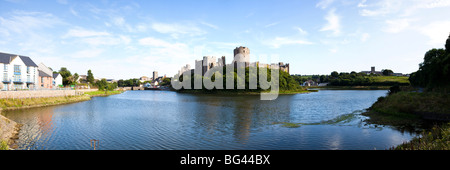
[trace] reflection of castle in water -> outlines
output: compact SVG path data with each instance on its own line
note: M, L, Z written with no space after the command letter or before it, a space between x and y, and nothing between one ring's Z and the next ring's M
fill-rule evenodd
M211 134L216 134L221 132L232 135L234 139L240 143L246 143L249 139L252 130L256 130L265 126L271 125L275 122L287 122L290 118L290 101L292 96L289 95L285 96L280 96L277 100L269 101L261 101L259 96L220 96L189 95L190 101L188 105L195 103L194 107L189 107L193 114L196 123L195 126Z

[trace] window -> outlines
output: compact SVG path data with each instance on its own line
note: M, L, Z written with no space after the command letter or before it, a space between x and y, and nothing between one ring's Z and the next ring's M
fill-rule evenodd
M21 76L19 75L14 75L14 82L20 82L21 80Z
M3 75L3 81L8 81L8 73L5 72Z
M27 67L27 73L30 73L30 67Z
M27 82L31 82L30 75L27 75Z
M21 73L20 65L14 65L14 74L16 75L20 75Z
M4 64L4 71L7 72L8 68L8 64Z

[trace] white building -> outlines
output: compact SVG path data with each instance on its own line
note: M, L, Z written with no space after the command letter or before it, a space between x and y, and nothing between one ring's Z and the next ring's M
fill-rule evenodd
M0 90L5 90L28 89L33 89L35 88L39 78L38 73L38 67L29 57L16 55L14 54L0 53L0 79L1 81L0 86L3 88Z
M58 73L53 73L53 87L62 87L63 85L63 77Z

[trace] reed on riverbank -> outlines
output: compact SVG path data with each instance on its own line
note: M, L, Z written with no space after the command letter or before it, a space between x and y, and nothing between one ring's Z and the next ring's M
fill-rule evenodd
M418 137L414 138L410 141L397 146L390 149L395 150L450 150L450 122L449 124L442 126L435 126L431 129L428 131L424 131L421 133L421 137Z
M412 125L416 124L420 121L424 120L439 121L450 121L450 96L446 94L441 93L427 92L423 93L415 92L402 91L397 93L389 95L385 97L381 97L370 107L368 112L367 112L362 115L370 116L369 123L396 125Z
M116 90L114 91L103 91L97 90L99 91L92 91L83 93L86 94L92 97L103 96L107 96L117 94L119 94L125 91Z
M106 96L123 93L122 92L124 91L93 91L89 92L86 92L82 95L67 96L55 97L35 98L13 99L0 99L0 107L4 110L8 110L25 108L36 107L47 106L63 104L78 102L90 100L92 98L90 97L102 96Z
M70 103L82 101L90 100L90 96L88 95L78 95L76 96L69 96L57 97L37 98L13 99L0 99L0 107L4 110L8 110L24 108L37 107L54 105Z

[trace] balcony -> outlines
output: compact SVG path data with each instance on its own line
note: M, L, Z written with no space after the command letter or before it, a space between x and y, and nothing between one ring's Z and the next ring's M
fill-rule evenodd
M16 79L12 82L15 84L22 84L25 83L21 81L21 79Z
M7 84L11 83L11 79L7 80L9 79L3 79L2 82Z

